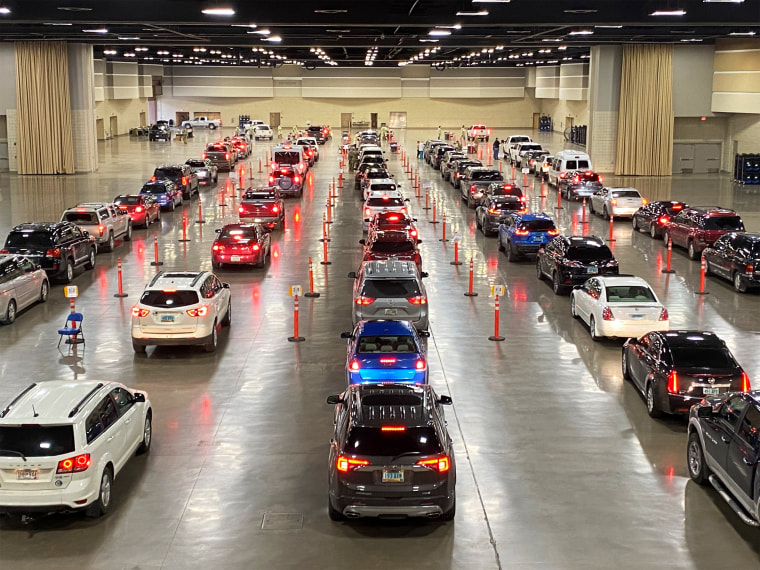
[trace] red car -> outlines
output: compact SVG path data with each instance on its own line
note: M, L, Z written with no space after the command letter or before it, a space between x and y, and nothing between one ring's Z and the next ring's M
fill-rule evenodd
M132 221L133 226L142 226L147 228L149 224L155 221L160 221L161 213L161 207L157 200L152 196L148 194L141 194L137 195L119 195L112 202L123 211L127 211Z
M370 235L376 231L382 231L393 230L406 231L410 237L417 243L419 235L415 223L416 220L406 213L392 212L382 212L374 215L370 222L369 230L368 231Z
M665 227L663 236L665 246L671 239L673 245L686 248L691 259L698 259L705 248L715 243L719 237L728 233L746 231L740 216L734 210L717 207L689 207L681 210Z
M264 267L271 254L271 241L270 234L260 224L229 224L217 230L218 235L212 246L212 267L217 270L224 264L239 264L252 265L256 267Z
M277 187L265 187L256 189L250 188L243 195L238 209L240 220L264 225L270 229L283 229L285 222L285 205L283 200Z
M421 256L417 246L418 241L410 237L407 231L403 230L379 230L372 233L366 240L363 239L359 241L364 247L362 261L385 260L392 258L396 258L400 261L413 261L421 271Z

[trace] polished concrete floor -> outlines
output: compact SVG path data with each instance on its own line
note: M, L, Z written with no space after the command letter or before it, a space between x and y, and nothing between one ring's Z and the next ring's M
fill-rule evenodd
M455 521L355 521L337 524L327 519L326 461L333 414L324 397L343 390L345 346L338 333L350 329L351 283L345 274L358 266L361 202L348 184L334 206L327 266L319 242L329 183L337 176L337 143L325 144L303 201L287 201L287 229L274 235L272 263L264 270L224 270L219 275L232 286L234 318L214 355L191 348L160 348L135 356L130 346L129 311L153 273L153 231L157 231L164 269L211 269L210 249L215 227L236 219L234 199L219 194L226 184L200 191L206 225L195 224L198 201L186 205L190 243L181 243L182 210L164 216L159 227L135 231L133 240L98 256L95 270L76 276L88 344L73 354L56 351L57 331L69 309L61 287L55 286L49 303L24 311L13 325L0 327L0 401L6 402L32 381L65 378L117 379L149 393L154 405L154 439L151 454L132 459L116 482L112 514L94 522L76 514L42 517L22 527L0 519L0 568L226 568L235 569L410 568L527 569L728 568L740 570L760 567L760 533L744 526L713 491L689 482L685 461L685 421L678 419L650 420L641 397L620 375L620 341L592 342L584 325L570 317L568 297L555 297L547 283L537 281L532 261L509 265L494 240L476 232L474 216L437 172L413 159L414 170L448 222L447 233L461 236L460 258L474 261L476 297L466 298L467 265L452 267L453 243L440 241L442 230L404 181L419 223L431 310L431 337L428 343L432 385L455 400L449 423L458 458L458 510ZM663 275L665 248L623 221L615 224L613 249L623 271L647 278L669 309L672 327L710 329L723 336L756 385L760 386L760 294L736 295L729 283L708 278L708 296L696 296L700 268L677 249L673 256L674 275ZM0 175L0 237L19 221L58 219L64 208L85 200L107 200L120 193L137 192L157 164L198 155L211 133L200 132L187 146L123 137L100 144L100 172L66 177ZM751 231L760 231L760 187L734 187L726 175L608 179L609 184L635 186L651 199L671 198L737 208ZM529 178L530 207L556 215L563 232L607 235L608 226L598 217L582 225L580 204L556 206L556 191L545 192ZM316 299L301 299L301 333L307 341L292 345L292 304L287 286L308 284L308 258L314 259ZM507 342L492 343L493 313L488 284L505 284L508 292L501 302L501 330ZM115 299L117 256L122 258L127 299ZM251 162L255 178L270 143L257 143ZM411 130L401 134L410 147L435 133ZM554 151L564 146L556 134L537 134ZM389 161L398 180L406 179L398 154Z

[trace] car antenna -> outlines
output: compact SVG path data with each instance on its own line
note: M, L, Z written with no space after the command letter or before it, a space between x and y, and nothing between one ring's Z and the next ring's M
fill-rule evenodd
M39 415L36 411L36 410L33 403L32 405L33 413L33 417L39 417Z

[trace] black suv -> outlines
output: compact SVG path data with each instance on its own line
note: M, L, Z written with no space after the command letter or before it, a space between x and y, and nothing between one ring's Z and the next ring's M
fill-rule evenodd
M431 153L431 164L434 169L441 170L441 162L445 153L456 149L452 146L448 145L440 145L435 148Z
M691 408L689 416L687 455L687 464L690 478L699 484L710 483L744 523L754 527L760 526L760 430L760 391L741 394L731 393L715 397L709 397Z
M149 129L148 133L149 141L153 141L162 140L171 142L171 128L166 124L153 124Z
M618 263L611 251L601 238L594 236L558 236L538 251L536 269L538 279L551 278L554 292L558 295L567 292L572 286L583 284L589 277L597 275L617 275L619 271Z
M498 233L500 224L511 214L515 212L525 212L526 208L523 202L518 197L509 195L501 195L499 196L486 196L480 202L475 211L476 221L477 227L482 231L484 236Z
M35 264L41 265L50 279L57 279L67 283L73 279L75 268L82 266L86 269L91 269L95 266L96 246L87 232L67 221L60 222L26 223L15 226L8 235L1 253L23 254Z
M707 247L703 252L706 264L706 272L716 274L733 282L736 291L743 293L752 288L760 287L760 234L754 233L731 233L722 236L711 246Z
M439 517L445 520L454 519L456 470L452 440L447 431L442 405L452 404L449 396L438 397L430 385L363 384L352 385L342 394L328 397L327 403L336 405L334 431L329 452L328 469L329 492L328 513L332 520L365 517Z
M150 181L169 179L182 191L183 199L187 200L191 199L193 194L199 195L199 182L198 175L189 164L178 164L174 165L163 165L156 168Z

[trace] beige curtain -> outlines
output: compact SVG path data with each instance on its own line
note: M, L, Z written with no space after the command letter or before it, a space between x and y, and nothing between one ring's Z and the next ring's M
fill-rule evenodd
M17 157L19 174L70 174L74 172L71 108L69 94L67 47L65 42L17 42L15 46L16 62L17 122Z
M637 44L623 46L622 72L618 124L615 175L672 175L673 124L672 93L672 46L661 44Z

